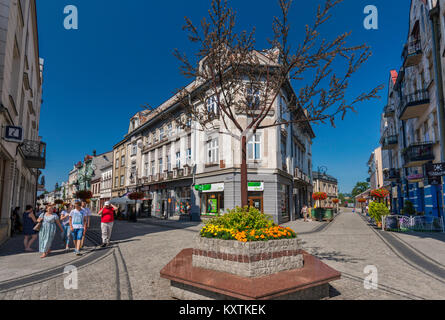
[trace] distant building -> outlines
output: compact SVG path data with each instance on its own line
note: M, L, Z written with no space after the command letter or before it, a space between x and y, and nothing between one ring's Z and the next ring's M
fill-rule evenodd
M324 207L331 207L334 205L332 201L333 199L338 198L338 180L332 176L320 172L314 171L313 174L313 193L320 192L325 192L329 198L320 201L319 206Z

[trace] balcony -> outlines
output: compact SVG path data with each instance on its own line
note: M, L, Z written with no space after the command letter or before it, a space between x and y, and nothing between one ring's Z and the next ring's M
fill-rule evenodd
M386 107L385 105L384 112L384 117L387 118L393 117L395 113L395 110L394 105L387 105Z
M21 150L24 156L24 160L25 164L28 168L39 169L45 169L46 163L46 143L40 142L38 141L24 140L20 147Z
M400 175L400 171L401 170L392 168L390 169L385 169L383 173L384 173L384 180L387 181L395 181L399 180L401 176Z
M381 142L383 151L384 150L389 150L397 147L398 143L398 136L396 135L386 135L388 136L383 136Z
M428 90L422 89L411 94L405 95L403 97L401 104L400 120L406 120L419 117L426 112L429 106L430 101L429 94Z
M433 148L434 143L430 142L423 143L413 144L402 151L405 164L404 167L416 167L421 166L426 163L435 159Z
M402 55L403 62L403 66L406 68L415 66L419 64L421 60L422 56L422 52L421 41L420 39L416 39L412 41L407 43L404 48Z

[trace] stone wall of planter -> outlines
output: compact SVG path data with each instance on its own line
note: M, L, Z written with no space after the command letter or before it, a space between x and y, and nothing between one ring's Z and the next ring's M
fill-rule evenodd
M213 270L229 273L245 277L258 277L272 274L287 270L302 268L304 264L300 241L298 238L292 239L276 240L252 242L243 242L228 240L224 240L205 238L198 236L196 240L196 245L193 251L192 262L193 266Z

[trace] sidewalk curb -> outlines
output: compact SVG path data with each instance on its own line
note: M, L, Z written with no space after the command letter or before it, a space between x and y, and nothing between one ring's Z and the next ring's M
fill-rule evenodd
M412 250L427 260L428 260L432 263L437 265L439 267L444 269L445 271L445 265L437 261L426 255L408 243L404 240L399 237L396 232L392 232L391 234L392 236L397 238L399 241L403 243L407 246Z
M365 223L368 224L369 228L373 231L392 252L403 261L415 269L424 273L425 274L438 281L445 284L445 278L438 276L419 265L403 255L402 253L391 244L376 230L371 226L370 226L368 222L364 217L360 215L360 216ZM395 241L398 241L403 245L416 254L418 254L413 250L411 250L411 247L407 246L396 238ZM424 258L423 257L419 255L418 256L422 259ZM429 261L425 259L424 260L428 263L430 262ZM439 267L434 264L436 267Z

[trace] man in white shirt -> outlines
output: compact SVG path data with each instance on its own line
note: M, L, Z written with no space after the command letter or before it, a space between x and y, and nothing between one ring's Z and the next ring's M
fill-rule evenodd
M92 214L90 210L87 206L87 203L84 201L82 201L82 209L85 215L86 221L85 225L84 234L82 238L81 244L81 248L83 248L84 244L85 237L87 230L90 226L90 218Z

